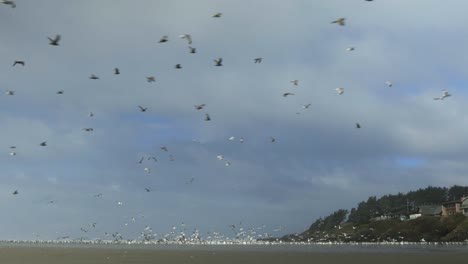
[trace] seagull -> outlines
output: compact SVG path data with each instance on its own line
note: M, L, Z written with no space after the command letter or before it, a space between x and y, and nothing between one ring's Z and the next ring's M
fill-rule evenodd
M40 142L40 146L47 146L47 142L45 141L41 143Z
M88 117L93 117L94 115L94 113L93 112L89 112Z
M311 106L310 102L309 104L303 105L302 107L303 109L307 109Z
M0 0L0 3L7 4L5 5L9 5L13 8L17 7L16 6L16 4L12 1L4 0Z
M359 128L357 129L361 128L361 125L359 123L356 123L356 128Z
M160 39L159 43L163 43L168 41L168 36L164 36Z
M285 93L284 92L283 97L286 97L290 95L295 95L292 93L287 92L289 93Z
M48 36L49 41L49 45L58 46L59 46L58 42L61 40L61 36L59 35L55 35L57 36L53 39L49 37Z
M145 171L148 173L150 173L150 168L146 168L148 167L144 168L144 172Z
M261 63L263 59L264 58L258 57L260 58L256 58L254 59L254 63Z
M166 152L168 151L168 148L166 146L162 146L161 148L160 146L161 150L162 150Z
M335 91L340 95L344 93L344 88L336 88Z
M199 105L195 105L195 109L198 110L200 110L204 108L205 106L205 104L201 104Z
M148 157L147 160L153 159L156 163L157 161L156 157L151 156L153 157Z
M353 47L350 47L346 48L346 51L353 51L356 49Z
M18 190L16 190L11 194L15 195L19 194Z
M119 205L123 205L123 202L119 201L116 203Z
M271 143L275 143L276 141L277 140L273 137L271 137Z
M94 197L102 197L103 194L101 193L99 194L94 195Z
M196 48L194 48L189 46L188 48L189 48L190 53L194 54L195 52L196 54Z
M6 93L8 95L14 95L15 91L9 90L7 90Z
M223 160L224 158L224 156L223 155L219 155L217 156L218 160Z
M176 64L175 67L177 69L182 69L182 68L181 64Z
M63 90L59 90L58 92L57 90L57 94L64 94L64 91Z
M12 156L15 156L16 154L16 152L12 151L14 152L10 152L11 157Z
M212 17L217 18L221 17L222 15L222 13L218 12L214 14L213 13Z
M192 39L190 35L188 34L183 34L178 36L182 39L186 39L188 42L188 44L192 44Z
M23 61L21 61L15 60L13 65L11 66L14 66L18 64L24 66L25 66L25 62Z
M389 87L393 87L391 86L393 85L391 81L387 81L385 84Z
M336 20L331 22L332 23L337 23L341 26L344 26L345 24L345 18L340 18Z
M85 132L90 132L94 130L93 128L84 128L81 130L87 131Z
M230 166L231 163L229 161L225 161L225 166Z
M299 81L297 80L293 80L289 82L291 83L295 86L297 86Z
M446 98L451 96L451 94L449 94L449 92L445 90L442 90L443 92L441 97L434 98L434 100L444 100Z
M137 163L141 164L143 162L144 158L145 157L141 157L141 158Z
M242 137L241 136L239 140L241 144L242 143L244 142L244 138Z
M154 76L148 76L150 77L145 77L147 78L147 82L155 82L155 80L156 80Z
M236 138L233 136L232 136L227 139L231 141L232 141Z
M137 106L139 107L141 112L146 112L148 108L148 107Z
M10 146L11 149L15 149L17 147L15 146Z
M88 78L94 80L100 79L99 78L99 77L93 74L90 74L92 75Z
M215 66L224 66L222 64L222 60L224 59L221 58L216 59L214 60L215 64Z
M210 121L211 119L208 113L206 113L205 116L205 121Z
M146 192L150 192L151 190L149 188L145 188Z
M119 68L114 68L114 73L115 75L119 75L120 73L120 72Z

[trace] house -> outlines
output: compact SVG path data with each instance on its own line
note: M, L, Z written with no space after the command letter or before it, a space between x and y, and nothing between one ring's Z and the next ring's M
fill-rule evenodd
M462 212L461 207L460 209L462 203L461 198L460 200L456 200L443 203L442 204L442 216L448 216L457 214Z
M460 209L461 213L462 213L466 216L468 216L468 197L462 197L461 202Z
M441 216L442 214L442 205L420 205L418 209L418 213L419 213L423 216Z

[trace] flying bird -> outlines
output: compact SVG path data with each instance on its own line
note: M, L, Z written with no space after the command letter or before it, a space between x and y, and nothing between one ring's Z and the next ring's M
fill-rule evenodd
M214 14L213 13L212 17L217 18L221 17L222 15L222 13L218 12Z
M196 105L194 106L196 110L200 110L204 108L205 106L205 104L199 104L201 105Z
M82 130L86 131L87 132L91 132L95 129L91 128L83 128Z
M24 66L25 66L25 62L23 61L15 60L13 65L11 66L14 66L18 64Z
M155 163L156 161L157 163L157 161L156 157L155 157L151 156L153 157L148 157L147 160L153 159Z
M223 160L224 158L224 156L223 155L219 155L217 156L218 160Z
M152 191L148 188L145 188L146 193L147 192L151 192Z
M64 90L60 90L56 92L58 93L56 94L64 94Z
M393 85L391 81L387 81L385 84L389 87L393 87L391 86Z
M284 92L283 97L286 97L290 95L295 95L292 93L287 92L289 93L285 93Z
M166 152L168 151L168 148L166 146L162 146L161 148L160 146L160 149Z
M241 144L242 143L244 142L244 138L242 137L241 136L239 140Z
M94 113L93 112L89 112L88 117L93 117L94 115Z
M353 51L356 49L353 47L350 47L346 48L346 51Z
M232 136L228 138L229 141L233 141L235 138L236 137Z
M340 95L344 93L344 88L336 88L335 91Z
M356 128L359 128L357 129L361 128L361 125L359 123L356 123Z
M190 53L194 54L195 52L196 54L196 48L194 48L189 46L188 48L189 48Z
M205 115L205 121L210 121L211 119L209 114L207 112Z
M340 26L344 26L345 24L345 18L340 18L336 20L331 22L332 23L336 23L340 25Z
M186 39L188 42L188 44L192 44L192 39L190 35L188 34L183 34L178 36L182 39Z
M7 90L6 93L6 95L14 95L15 91L9 90Z
M258 57L260 58L256 58L254 59L254 63L261 63L263 59L264 58Z
M181 64L176 64L175 67L177 69L182 69L182 68Z
M48 45L59 46L58 42L61 40L61 35L55 35L57 36L53 39L49 37L48 36L49 43L50 44Z
M45 141L41 143L40 142L40 146L47 146L47 142Z
M451 96L451 94L449 94L449 92L445 90L442 90L442 92L443 92L441 97L437 97L433 99L436 100L444 100L446 98Z
M168 41L168 36L164 36L160 39L159 43L163 43Z
M88 78L94 80L96 80L100 78L94 74L90 74L92 75Z
M295 86L298 86L298 82L300 81L297 80L293 80L289 82L291 83Z
M18 190L16 190L11 194L15 195L19 194Z
M0 3L2 3L6 5L9 5L13 8L17 7L16 6L16 5L13 1L5 0L0 0Z
M120 73L120 72L119 68L114 68L114 73L115 75L119 75Z
M99 194L94 195L94 197L102 197L103 194L101 193Z
M303 109L307 109L311 106L310 102L309 104L303 105L302 107Z
M138 106L141 112L146 112L148 108L149 107L146 107Z
M269 138L271 139L271 143L275 143L276 141L277 140L273 137Z
M144 171L148 173L152 172L151 171L150 168L146 168L148 167L144 168Z
M16 152L12 151L14 152L10 152L11 157L12 156L15 156L16 154Z
M222 64L222 60L224 59L221 58L216 59L214 60L215 64L215 66L224 66Z
M156 80L154 76L148 76L150 77L145 77L147 78L147 82L155 82L155 80Z
M144 158L145 157L141 157L141 158L137 163L141 164L143 162Z

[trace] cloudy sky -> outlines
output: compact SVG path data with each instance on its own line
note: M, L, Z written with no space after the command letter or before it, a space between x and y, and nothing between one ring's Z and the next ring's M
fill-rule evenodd
M184 222L188 230L229 232L229 225L242 223L246 227L268 226L265 230L276 235L303 231L317 218L340 208L349 209L368 196L407 191L429 186L468 185L468 118L466 86L468 73L466 49L468 42L465 11L468 5L464 0L378 0L276 1L264 0L242 1L215 0L137 1L104 0L100 1L16 0L17 8L0 4L0 130L0 208L1 212L0 239L54 238L63 236L96 238L117 231L130 238L136 237L145 226L151 226L156 233L163 233ZM190 54L187 41L179 38L179 34L191 34L197 54ZM47 38L62 35L60 46L50 46ZM442 94L441 89L447 89L453 96L441 101L433 101ZM329 23L341 16L347 18L345 27ZM85 234L79 229L95 222L97 227ZM155 156L159 161L146 160L141 164L137 163L142 156ZM223 57L223 67L215 67L213 59ZM216 155L223 155L232 165L226 166ZM25 66L11 66L15 60L25 60ZM146 76L156 76L156 83L147 83ZM341 96L334 91L337 86L346 89ZM168 35L169 42L157 43L163 35ZM204 109L197 111L193 105L206 104ZM148 107L147 112L139 112L138 105ZM263 57L262 63L253 64L256 57ZM221 18L210 17L216 12L222 12ZM299 86L292 86L290 80L299 80ZM209 113L212 121L204 121L205 113ZM121 75L112 74L115 67L120 69ZM280 233L271 232L281 226L285 227ZM99 76L98 80L88 79L91 74ZM15 95L6 95L7 90L15 90ZM310 103L310 108L304 111L301 106ZM82 131L86 127L93 127L93 132ZM17 146L12 157L10 146ZM181 64L183 69L175 69L174 64ZM46 148L38 145L47 140ZM295 95L282 97L288 91Z

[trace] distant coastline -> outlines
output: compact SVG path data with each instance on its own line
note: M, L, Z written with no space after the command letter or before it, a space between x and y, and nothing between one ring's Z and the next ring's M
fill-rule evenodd
M367 201L363 201L349 211L345 209L340 209L323 218L318 219L303 233L289 234L279 238L270 238L269 241L321 243L450 243L468 243L468 187L455 185L449 188L443 187L429 187L406 193L399 193L395 195L384 195L378 199L374 196L369 197Z

